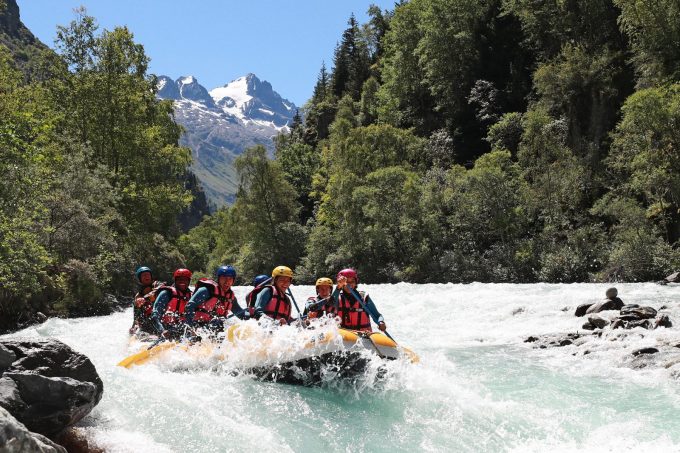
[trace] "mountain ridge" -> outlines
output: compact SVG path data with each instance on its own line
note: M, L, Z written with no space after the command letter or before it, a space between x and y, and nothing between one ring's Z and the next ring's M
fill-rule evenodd
M157 76L157 97L174 101L175 120L186 129L180 143L192 150L193 163L192 167L212 204L217 207L233 203L238 186L237 174L233 166L234 159L248 148L257 145L264 145L271 154L274 150L273 137L286 130L298 109L294 104L277 93L269 82L261 80L253 73L249 73L221 86L208 91L194 75L184 75L174 79L164 75Z

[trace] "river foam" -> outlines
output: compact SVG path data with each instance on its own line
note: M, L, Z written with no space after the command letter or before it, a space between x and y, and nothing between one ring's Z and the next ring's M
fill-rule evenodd
M524 341L528 336L579 331L585 319L572 315L578 304L601 300L608 285L590 284L558 285L450 284L402 285L363 285L380 309L395 340L419 353L422 363L390 362L383 380L370 376L349 385L330 381L316 389L259 381L214 357L206 362L179 354L167 360L129 369L114 366L130 352L127 334L131 319L131 310L104 317L64 320L55 318L11 336L56 337L92 358L105 384L104 399L77 428L108 452L333 451L471 451L680 451L680 393L674 367L631 367L631 352L640 347L680 343L680 329L636 330L586 337L587 345L540 349ZM680 325L679 287L650 284L618 284L619 295L625 302L666 308L672 321ZM293 287L297 301L305 300L313 287ZM240 301L249 288L241 287L235 289ZM379 374L377 361L370 372Z

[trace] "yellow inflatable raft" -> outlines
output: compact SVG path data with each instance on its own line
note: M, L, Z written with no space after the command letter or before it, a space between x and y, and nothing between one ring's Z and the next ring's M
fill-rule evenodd
M210 357L233 363L243 371L253 374L259 378L295 384L310 385L317 384L322 374L330 368L334 369L339 378L347 377L364 371L372 357L390 360L403 359L417 364L419 357L410 349L401 347L383 333L377 332L361 332L344 329L332 329L317 333L311 330L292 331L292 343L278 342L274 344L271 336L252 324L246 323L239 323L228 328L221 344L208 341L192 344L169 341L143 347L140 351L122 360L118 365L127 368L147 363L160 358L173 351L181 351L189 356L206 358Z

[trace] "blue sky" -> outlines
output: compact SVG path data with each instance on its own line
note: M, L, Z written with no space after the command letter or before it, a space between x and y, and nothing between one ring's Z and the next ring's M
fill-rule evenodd
M73 18L73 9L83 4L98 21L100 28L111 29L116 26L125 25L134 33L136 41L144 45L147 54L151 59L150 72L176 78L182 75L193 75L209 90L250 72L271 83L277 92L300 107L310 96L323 59L330 69L334 49L352 12L362 24L367 20L366 12L370 4L375 4L383 9L393 9L395 0L252 0L248 1L212 0L179 1L173 0L18 0L22 21L38 38L50 47L54 47L54 39L57 25L67 25Z

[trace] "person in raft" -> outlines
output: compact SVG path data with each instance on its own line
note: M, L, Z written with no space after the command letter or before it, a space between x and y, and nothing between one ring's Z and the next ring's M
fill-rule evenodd
M371 316L365 311L364 307L374 314L378 321L378 328L382 331L386 331L386 325L383 317L378 311L369 295L362 292L356 291L359 281L357 272L353 268L342 269L337 275L336 282L336 288L332 295L334 300L337 313L341 320L340 328L371 332ZM363 305L359 302L358 297L362 299Z
M336 315L335 303L331 295L333 288L333 283L330 278L322 277L317 280L315 285L317 296L310 296L307 300L304 315L307 315L308 319L319 318L327 315L332 316Z
M219 331L223 330L225 317L230 313L242 319L248 319L248 311L241 308L231 288L235 281L237 274L235 268L230 265L222 265L217 268L215 272L216 281L205 278L198 281L195 286L195 291L186 306L185 313L185 321L188 327L207 327L212 330Z
M293 272L289 267L283 266L278 266L272 270L272 280L271 284L264 287L257 296L254 313L255 318L258 319L264 315L274 320L278 321L281 325L288 324L293 320L291 316L291 302L286 293L291 284L293 276Z
M159 288L151 317L157 333L165 338L175 337L179 338L184 333L182 328L185 321L185 311L187 303L191 297L192 293L189 287L192 275L190 269L180 268L173 273L174 284L171 286L163 286Z
M270 276L263 274L255 276L252 282L253 289L245 297L246 305L248 309L250 317L254 317L254 309L258 294L265 288L266 284L272 280Z
M133 324L129 331L130 335L136 334L140 332L153 334L156 333L151 318L152 310L156 295L155 289L163 285L163 282L153 281L153 277L151 269L145 266L141 266L135 271L135 276L139 286L138 290L134 297L133 314Z

